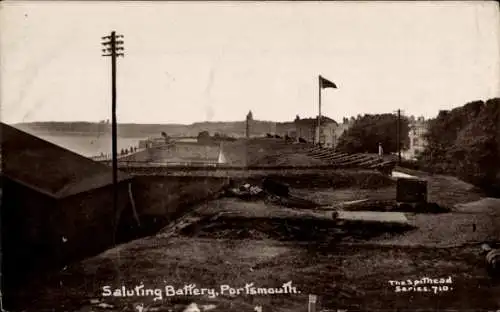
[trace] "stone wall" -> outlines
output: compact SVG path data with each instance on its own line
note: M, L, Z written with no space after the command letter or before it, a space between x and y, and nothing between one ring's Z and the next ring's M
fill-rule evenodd
M225 187L229 185L229 178L225 177L191 176L139 176L134 177L132 184L132 191L134 200L141 224L140 230L135 236L151 234L165 226L171 221L176 218L183 215L191 206L212 198L221 192ZM122 224L122 228L127 225L135 228L133 216L127 214L123 219L126 225Z

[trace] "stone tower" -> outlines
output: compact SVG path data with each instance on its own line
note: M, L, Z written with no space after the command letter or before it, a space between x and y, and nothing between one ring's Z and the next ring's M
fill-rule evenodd
M246 117L246 138L249 138L250 136L250 125L253 120L253 115L251 111L252 110L250 110Z

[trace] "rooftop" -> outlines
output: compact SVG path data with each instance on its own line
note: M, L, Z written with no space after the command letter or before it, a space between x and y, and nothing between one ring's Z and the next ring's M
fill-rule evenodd
M1 122L0 135L3 166L2 174L11 180L54 198L61 198L102 187L112 183L112 170L107 166L99 163L54 144L22 131ZM129 179L129 175L119 172L118 177L120 181Z

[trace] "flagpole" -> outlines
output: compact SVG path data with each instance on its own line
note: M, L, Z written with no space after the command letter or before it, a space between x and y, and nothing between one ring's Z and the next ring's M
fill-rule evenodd
M321 76L318 76L318 90L319 98L318 96L319 102L319 112L317 124L318 130L318 137L317 142L319 146L321 142L320 139L321 133L320 129L321 123L320 124L321 116L321 80Z

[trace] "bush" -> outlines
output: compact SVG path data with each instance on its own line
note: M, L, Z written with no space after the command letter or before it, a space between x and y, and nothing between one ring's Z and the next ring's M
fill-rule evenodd
M206 143L210 141L211 141L211 139L210 135L208 131L202 131L201 133L200 131L197 137L197 141L200 143Z

